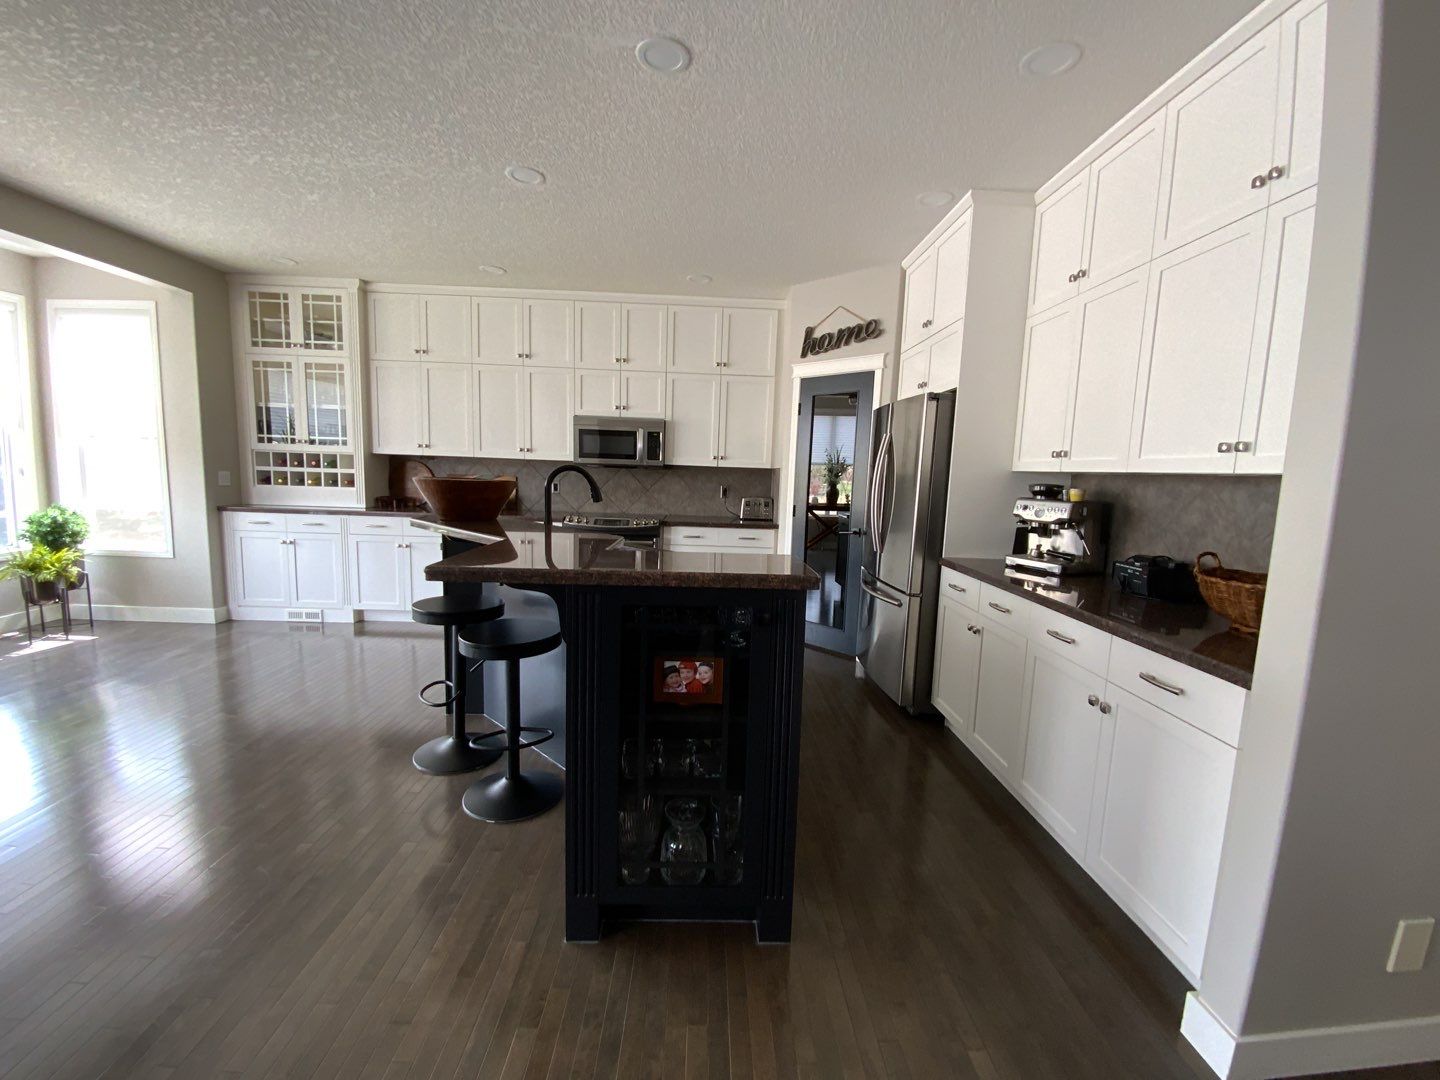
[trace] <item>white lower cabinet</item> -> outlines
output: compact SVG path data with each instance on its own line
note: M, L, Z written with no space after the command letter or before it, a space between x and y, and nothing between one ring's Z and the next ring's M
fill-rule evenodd
M1235 749L1138 697L1112 687L1106 691L1110 712L1103 720L1095 818L1086 859L1086 868L1192 979L1198 977L1212 908L1236 755Z
M327 515L292 515L267 513L262 521L250 513L227 514L226 560L232 616L238 608L262 613L252 617L278 617L272 612L283 608L340 609L348 605L342 526L338 517Z
M229 562L231 603L249 606L282 607L289 603L289 560L283 530L276 533L234 533L231 540Z
M966 590L940 594L932 701L949 728L985 764L1192 981L1198 981L1217 876L1245 694L1238 687L988 585L981 585L978 609L966 605L973 581L946 569L942 583Z

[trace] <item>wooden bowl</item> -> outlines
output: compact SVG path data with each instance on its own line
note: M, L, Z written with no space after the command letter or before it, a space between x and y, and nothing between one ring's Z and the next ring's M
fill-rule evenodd
M468 522L495 520L515 492L516 482L513 478L499 479L484 479L472 477L439 476L416 476L412 481L436 516L442 520Z

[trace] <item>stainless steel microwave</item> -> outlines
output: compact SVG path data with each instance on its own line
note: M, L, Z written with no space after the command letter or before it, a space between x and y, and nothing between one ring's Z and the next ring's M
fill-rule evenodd
M627 467L665 465L665 436L666 422L662 419L627 419L605 416L575 416L574 421L575 463Z

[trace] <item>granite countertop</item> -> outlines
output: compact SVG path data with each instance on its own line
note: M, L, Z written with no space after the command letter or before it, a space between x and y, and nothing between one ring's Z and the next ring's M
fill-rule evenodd
M425 510L384 510L356 507L238 504L217 506L218 511L278 513L291 514L332 514L381 516L411 518L424 514ZM658 517L668 526L717 527L764 530L776 530L779 524L774 520L752 520L742 521L732 515L664 515L625 511L625 516ZM542 515L537 511L529 520L534 521ZM521 520L523 514L506 520ZM605 513L603 507L596 512Z
M1067 577L1054 587L1006 577L1004 559L944 557L941 564L1090 625L1248 690L1253 674L1257 636L1231 631L1229 621L1202 604L1179 604L1118 593L1103 575Z
M356 507L334 506L304 506L282 505L238 504L217 506L220 512L240 512L313 515L317 514L354 516L358 515L411 518L417 514L417 510L384 510Z
M561 585L802 590L818 589L820 579L806 564L787 555L670 551L655 547L626 547L613 535L570 530L548 530L530 518L502 517L499 521L466 523L435 520L432 515L411 516L414 526L479 545L426 567L426 579L457 583L491 582L520 585Z

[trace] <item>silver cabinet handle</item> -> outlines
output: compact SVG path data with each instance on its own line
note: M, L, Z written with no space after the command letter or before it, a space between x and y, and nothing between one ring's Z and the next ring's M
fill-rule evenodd
M1101 701L1098 706L1100 712L1104 715L1109 715L1113 708L1111 704L1107 702Z
M1075 278L1077 281L1084 279L1088 276L1088 271L1084 268L1082 268L1076 272Z
M1230 453L1234 452L1233 444L1229 442L1220 442L1217 446L1217 453Z
M1077 281L1077 275L1072 272L1067 276L1067 280L1069 283L1073 283Z
M952 583L948 583L948 588L958 593L964 593L968 591L962 586Z
M1250 186L1253 189L1259 189L1265 187L1268 181L1264 174L1258 174L1251 179Z
M1251 452L1253 448L1253 444L1248 441L1237 441L1233 446L1234 453L1246 453Z
M617 364L621 363L621 359L619 357L615 357L613 361Z
M1100 700L1098 696L1094 694L1090 694L1087 698L1087 704L1092 707L1099 706Z
M267 519L265 520L248 520L246 524L255 525L269 525L273 523Z
M1282 166L1276 165L1271 168L1266 175L1269 180L1277 180L1281 178L1285 175L1285 171Z
M971 633L977 635L982 635L982 628L972 625L968 627L968 628Z
M1169 683L1147 672L1142 671L1138 673L1140 679L1147 683L1172 695L1179 696L1184 694L1184 689Z
M325 523L309 522L302 523L303 527L325 527Z
M1047 635L1068 645L1076 645L1076 639L1053 629L1047 629L1046 632Z
M1008 615L1012 613L1011 609L991 601L987 602L989 607L1003 614Z
M363 528L376 529L386 528L387 526L380 524L372 524L365 524Z
M422 351L417 347L413 349L414 354L418 354Z

